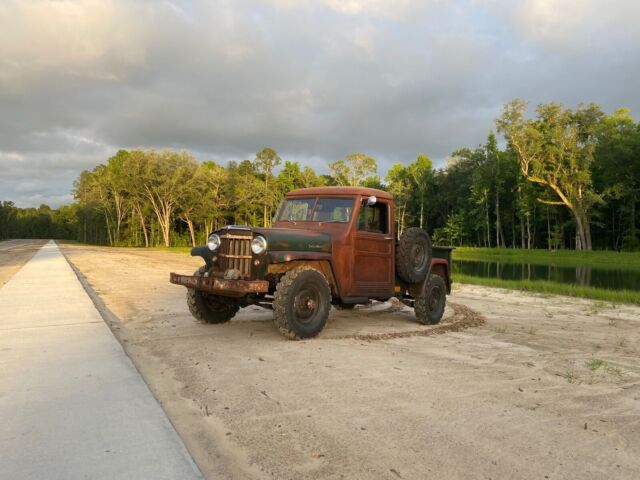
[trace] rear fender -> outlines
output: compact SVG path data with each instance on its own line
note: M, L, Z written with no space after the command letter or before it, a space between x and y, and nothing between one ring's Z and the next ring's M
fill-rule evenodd
M451 281L449 267L447 260L438 258L434 258L432 262L431 273L442 277L445 283L447 290L447 294L451 294Z
M423 282L414 284L404 284L400 281L400 285L404 285L404 288L409 291L410 295L414 298L418 298L424 292L427 287L429 279L433 275L437 275L443 278L446 288L446 293L451 294L451 280L449 272L449 263L444 259L434 258L428 273Z

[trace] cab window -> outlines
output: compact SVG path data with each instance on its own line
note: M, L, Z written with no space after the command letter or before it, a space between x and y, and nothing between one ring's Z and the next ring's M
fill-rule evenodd
M363 205L358 216L357 229L363 231L386 234L388 231L388 206L386 203L378 202L374 205Z

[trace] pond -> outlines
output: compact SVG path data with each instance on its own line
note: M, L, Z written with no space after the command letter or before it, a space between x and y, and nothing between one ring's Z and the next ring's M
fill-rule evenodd
M539 280L616 290L626 289L627 290L640 291L640 271L629 270L593 268L588 266L572 267L549 265L535 265L520 263L488 262L464 260L453 260L453 272L471 276L487 278L494 278L506 280Z

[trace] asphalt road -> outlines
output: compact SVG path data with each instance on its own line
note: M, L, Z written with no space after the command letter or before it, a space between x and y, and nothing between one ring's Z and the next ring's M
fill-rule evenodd
M203 477L164 412L105 323L55 243L50 241L0 289L0 473L0 479L81 479L199 479ZM0 249L5 250L25 242L18 240L0 243Z

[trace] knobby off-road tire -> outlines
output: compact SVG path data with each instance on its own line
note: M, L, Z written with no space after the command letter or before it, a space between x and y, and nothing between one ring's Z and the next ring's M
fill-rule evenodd
M274 324L285 337L292 339L300 339L313 337L319 334L325 326L331 305L331 292L328 282L322 273L311 267L301 267L290 270L282 277L276 288L273 302Z
M444 313L446 302L446 288L444 280L440 275L432 275L428 281L424 294L416 299L414 307L416 317L422 324L433 325L439 323Z
M399 240L396 250L396 270L398 275L403 281L414 284L423 282L428 272L432 258L432 243L429 235L424 229L413 227L405 230Z
M205 323L218 324L228 322L239 310L238 306L226 302L218 296L187 288L187 302L190 312L196 319ZM195 271L193 275L202 276L208 269L204 266Z

